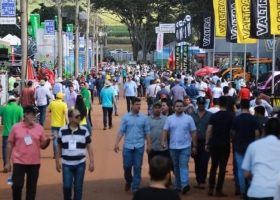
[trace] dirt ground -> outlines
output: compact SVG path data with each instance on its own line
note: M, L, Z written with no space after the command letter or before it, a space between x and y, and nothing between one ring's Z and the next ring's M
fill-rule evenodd
M119 116L113 116L113 129L103 131L102 114L102 110L100 105L97 105L97 101L95 101L92 114L93 126L92 145L94 152L95 171L91 174L88 170L85 175L83 194L83 199L88 200L92 199L99 200L132 200L132 193L123 191L125 182L123 178L122 161L122 157L121 152L117 154L113 150L116 137L122 115L126 113L126 105L125 100L121 97L119 104ZM63 199L62 184L62 175L56 171L52 150L52 144L47 149L41 151L42 156L40 174L38 182L37 193L36 199L41 200L59 200ZM192 188L195 184L194 164L193 159L190 159L189 167L190 171L190 179L191 189L189 193L181 198L191 200L197 199L201 200L208 199L216 199L216 197L210 197L206 196L207 190L200 190ZM225 199L239 199L239 197L234 196L234 184L233 180L231 158L229 159L228 170L224 187L224 192L230 196ZM12 200L11 186L6 184L7 174L2 173L2 168L0 168L0 200ZM142 171L142 178L141 187L149 186L147 155L144 156ZM50 118L48 114L46 119L45 128L46 134L50 134ZM141 112L146 113L146 103L143 98L142 103ZM25 189L23 189L23 199L25 199ZM2 157L1 159L1 167L2 165ZM2 151L0 155L2 156Z

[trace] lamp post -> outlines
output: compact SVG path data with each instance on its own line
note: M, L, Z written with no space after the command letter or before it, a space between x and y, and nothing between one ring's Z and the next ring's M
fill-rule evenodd
M58 0L58 76L61 77L62 77L62 71L63 67L62 66L63 62L62 59L63 61L62 44L62 13L61 9L62 5L62 0Z
M22 81L26 79L27 63L27 58L28 54L27 52L28 46L27 41L28 37L27 32L27 17L28 13L27 4L27 0L22 0L20 1L21 17L21 46L22 60L21 75L21 79ZM21 89L23 89L24 85L25 84L21 84Z
M89 27L90 21L89 23L90 17L90 0L87 0L87 16L86 31L86 43L85 47L86 47L85 55L86 53L85 58L85 71L88 71L89 61Z
M76 0L75 18L75 76L77 77L79 70L79 0Z

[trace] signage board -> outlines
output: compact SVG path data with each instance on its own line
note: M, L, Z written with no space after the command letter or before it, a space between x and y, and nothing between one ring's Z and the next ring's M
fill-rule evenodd
M16 15L16 0L2 0L1 3L1 17L15 17Z
M173 24L160 24L159 27L159 31L163 33L175 33L175 23Z

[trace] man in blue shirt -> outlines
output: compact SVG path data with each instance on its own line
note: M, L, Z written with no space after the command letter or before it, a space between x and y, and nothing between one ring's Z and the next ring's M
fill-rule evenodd
M128 76L128 80L124 85L124 93L123 97L126 98L127 107L127 111L130 112L130 102L132 98L136 96L136 91L137 87L136 83L132 80L132 76L130 73Z
M100 74L99 73L97 80L96 78L95 86L97 90L97 94L99 98L99 103L101 106L101 100L100 93L104 85L105 81L106 80L102 79L102 75Z
M131 111L123 116L121 120L121 123L114 149L117 154L119 150L119 143L124 135L125 136L123 150L122 155L123 153L123 159L124 177L126 181L125 191L130 191L132 183L132 191L135 192L139 189L139 187L141 180L141 173L145 142L145 138L147 141L147 153L150 153L151 149L151 145L150 130L149 121L146 115L139 112L141 107L141 99L135 97L131 99L132 106ZM132 166L134 174L132 177Z
M90 73L89 77L88 81L87 81L89 85L89 90L91 93L91 101L93 105L94 102L94 89L96 80L95 80L91 74Z
M178 192L182 192L182 194L186 194L190 190L189 181L189 172L188 165L191 154L195 156L197 149L197 136L195 124L193 119L191 116L187 115L183 112L184 104L182 100L177 100L175 103L175 111L176 113L168 117L163 129L162 133L162 137L161 144L164 149L166 146L165 140L169 131L170 137L170 145L169 143L170 155L174 166L175 184L175 188Z
M151 81L152 79L149 72L148 74L147 72L147 75L144 80L145 91L146 89L147 91L147 88L151 85Z
M108 81L106 81L104 85L104 88L102 89L100 94L101 98L103 114L103 122L104 126L103 130L106 130L107 126L107 116L108 114L109 128L110 130L112 127L112 121L113 105L117 106L116 105L116 102L114 92L111 87L111 83Z
M199 92L196 86L195 87L196 83L195 80L192 80L191 83L191 85L185 89L185 90L187 94L190 98L191 99L191 103L196 107L197 98L199 94Z

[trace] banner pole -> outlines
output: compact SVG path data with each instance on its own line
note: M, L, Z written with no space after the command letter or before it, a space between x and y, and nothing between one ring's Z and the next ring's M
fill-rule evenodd
M213 50L213 56L212 63L212 67L215 67L215 38L216 40L215 33L215 27L214 30L214 38L213 47L214 45Z
M274 94L275 90L275 86L274 88L275 84L274 74L275 72L275 64L276 60L275 57L275 45L276 47L275 35L273 35L273 47L272 62L272 94Z
M163 50L162 48L161 57L161 70L163 70Z
M244 60L243 61L244 65L243 68L244 66L243 73L243 80L245 80L246 76L246 68L247 62L246 64L247 60L247 54L246 56L247 52L247 44L245 44L244 47Z
M256 82L258 80L259 76L259 38L257 41L257 58L256 71Z
M232 80L232 43L230 43L230 64L229 62L230 66L230 80Z

